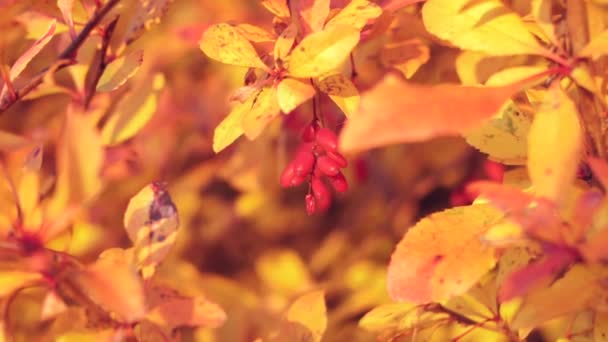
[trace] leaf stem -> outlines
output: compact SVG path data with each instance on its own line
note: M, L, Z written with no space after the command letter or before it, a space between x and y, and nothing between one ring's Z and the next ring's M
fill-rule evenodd
M78 35L70 44L58 57L58 61L65 60L73 60L78 50L93 30L110 11L115 6L119 3L120 0L110 0L102 7L101 7L87 23ZM14 94L8 93L4 98L0 99L0 114L3 113L19 100L42 83L45 76L52 68L48 66L32 79L25 85L19 89L15 89ZM74 63L63 63L53 71L57 71Z

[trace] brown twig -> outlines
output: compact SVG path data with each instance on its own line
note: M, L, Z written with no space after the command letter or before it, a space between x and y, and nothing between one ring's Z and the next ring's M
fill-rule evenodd
M73 60L78 50L91 33L112 8L118 4L120 0L110 0L102 7L101 7L87 23L78 35L62 53L58 56L58 60ZM0 115L8 109L15 103L42 83L45 76L50 69L52 68L48 67L44 69L24 86L15 90L13 94L8 93L4 98L0 99ZM64 63L54 70L56 71L73 63Z
M117 17L109 23L104 30L102 41L102 44L93 61L94 65L91 65L85 79L85 90L84 107L87 109L94 95L99 81L107 65L107 52L114 29L119 18Z

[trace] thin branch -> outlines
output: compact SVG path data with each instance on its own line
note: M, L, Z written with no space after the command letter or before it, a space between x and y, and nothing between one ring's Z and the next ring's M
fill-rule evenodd
M73 61L78 50L91 33L112 8L118 4L120 0L109 0L103 7L99 9L91 19L87 23L78 35L62 53L58 56L58 60L68 60ZM42 83L45 76L51 68L47 67L32 79L25 85L19 89L15 89L13 94L8 93L4 98L0 99L0 115L8 109L15 103ZM63 63L54 70L56 71L74 63L71 63Z
M118 18L117 16L115 19L110 22L104 30L101 47L93 60L95 64L90 67L85 79L85 90L84 107L88 108L95 92L99 81L107 65L107 52Z

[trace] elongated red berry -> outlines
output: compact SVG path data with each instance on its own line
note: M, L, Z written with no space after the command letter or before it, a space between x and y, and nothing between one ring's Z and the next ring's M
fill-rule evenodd
M348 183L346 179L343 174L340 172L334 176L328 177L329 182L336 192L341 193L346 192L348 189Z
M280 184L281 186L286 188L291 186L292 180L294 178L295 174L295 170L294 165L293 163L289 163L285 168L282 173L280 177Z
M289 185L289 187L294 187L298 186L306 181L308 177L309 176L305 174L303 175L294 175L291 179Z
M294 167L294 173L299 176L304 175L311 173L314 165L315 159L314 154L310 151L302 151L298 153L293 161Z
M323 182L322 180L316 177L313 177L311 183L313 193L315 198L316 206L317 211L321 212L326 210L330 207L331 203L331 193L328 188Z
M305 198L306 208L307 214L310 216L314 214L316 210L316 201L314 195L310 194L307 194Z
M348 166L348 162L344 156L342 156L339 152L335 152L329 151L326 153L329 158L330 158L337 163L340 168L344 168Z
M309 123L311 124L306 125L303 130L302 132L301 139L305 142L310 142L314 141L316 133L316 128L314 123Z
M325 128L320 128L316 134L316 141L319 146L325 150L335 152L337 149L337 137L335 133L329 129Z
M333 176L339 173L340 172L340 168L338 164L330 158L327 156L322 156L317 159L317 162L316 167L321 170L324 174L329 176Z

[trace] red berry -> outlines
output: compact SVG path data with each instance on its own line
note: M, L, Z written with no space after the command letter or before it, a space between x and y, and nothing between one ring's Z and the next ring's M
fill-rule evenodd
M334 176L340 172L340 168L338 164L330 158L327 156L322 156L317 159L317 168L321 170L324 174L330 176Z
M344 168L348 166L348 162L344 156L343 156L338 152L336 152L328 151L326 155L334 161L335 161L337 165L341 168Z
M316 206L317 210L321 212L327 210L331 204L331 193L325 184L317 177L313 177L312 182L311 180L312 189L316 202Z
M328 177L330 183L335 190L336 192L341 193L346 192L348 189L348 184L346 179L343 174L340 172L334 176Z
M337 138L336 134L332 131L326 128L320 128L316 134L316 141L319 146L327 151L335 152L337 149Z
M294 166L294 173L299 176L306 175L312 172L313 166L314 166L315 158L311 151L302 151L297 153L295 158L293 162Z
M307 194L305 198L306 208L307 214L310 216L314 214L316 210L316 201L313 195L311 194Z
M291 187L295 187L303 183L307 180L308 176L309 175L303 174L305 175L294 175L290 181L289 186Z
M311 142L315 139L316 129L315 124L313 123L309 123L311 124L306 125L303 130L302 132L301 139L306 142Z
M486 160L483 165L484 171L488 179L499 182L502 182L504 171L504 166L500 163L489 160Z
M286 188L291 186L292 179L294 178L295 174L294 164L293 163L289 163L285 168L282 173L280 177L280 184L281 186Z

